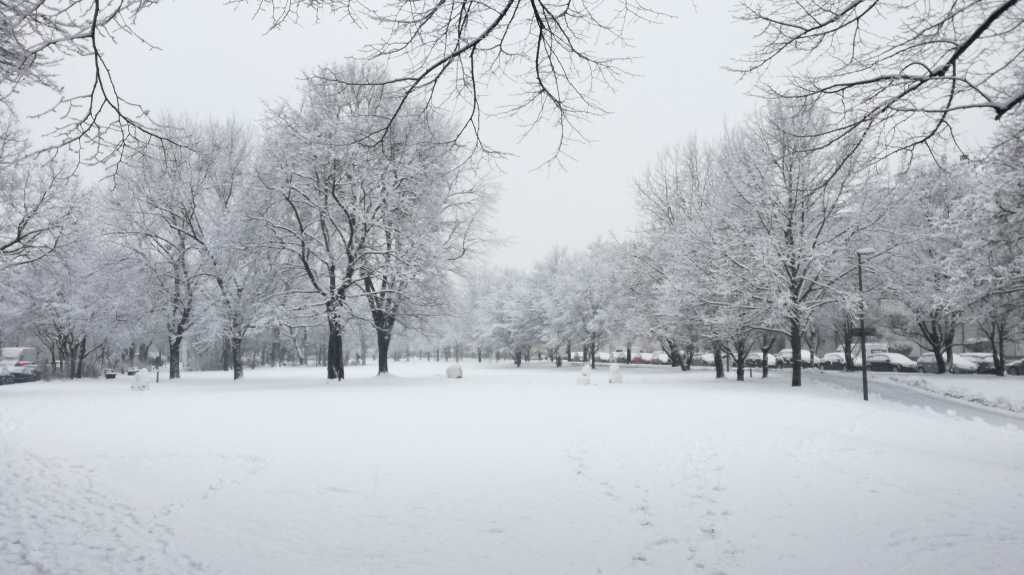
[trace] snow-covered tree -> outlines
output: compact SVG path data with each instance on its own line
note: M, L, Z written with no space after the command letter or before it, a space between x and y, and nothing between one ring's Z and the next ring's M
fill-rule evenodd
M1001 127L994 137L988 154L978 161L969 161L960 169L967 172L963 178L965 182L954 199L944 229L958 240L947 253L945 270L960 287L960 299L966 303L965 320L977 326L989 343L997 374L1004 374L1004 344L1020 335L1024 302L1024 177L1024 117L1014 117Z
M721 241L726 254L732 241L741 241L756 248L765 273L751 274L751 289L762 290L770 308L777 310L788 326L790 344L795 358L801 357L805 330L817 309L837 299L848 285L844 280L856 272L854 253L872 239L870 232L879 229L891 199L884 186L859 161L852 142L843 147L817 145L800 135L820 131L829 121L829 117L816 108L790 103L772 103L753 117L743 129L733 131L723 142L721 174L734 210L734 218L747 221ZM797 360L792 371L792 386L801 385L801 366Z
M902 176L897 183L903 202L898 210L894 210L891 222L899 237L890 250L891 257L880 261L888 297L903 305L891 315L891 325L902 335L916 339L922 347L934 355L939 373L944 373L951 364L953 343L956 330L962 324L970 296L963 291L964 283L947 267L951 253L962 246L962 238L948 225L955 203L972 186L969 166L962 163L924 161Z
M18 267L4 282L3 304L9 313L4 324L17 326L24 336L30 334L49 352L50 372L70 378L95 375L94 368L121 365L121 351L129 346L146 314L146 305L136 263L126 257L117 245L106 241L101 220L106 215L99 204L86 204L77 208L65 227L61 244L47 257Z
M12 114L0 106L0 274L9 267L37 260L52 252L57 246L75 200L77 186L74 165L62 156L32 156L28 154L30 143Z
M496 281L492 285L496 288L490 298L490 337L496 349L506 351L511 355L516 366L520 366L524 358L528 359L532 349L543 345L543 334L545 322L544 311L534 283L529 274L520 271L508 270L499 274Z
M266 222L273 230L277 245L291 256L295 267L308 281L311 305L322 307L328 328L328 379L344 379L342 333L350 315L347 309L351 292L361 281L360 271L369 255L384 199L378 192L383 164L377 150L360 142L366 124L375 122L388 108L386 92L378 87L351 86L324 79L318 74L308 77L302 84L300 101L297 105L283 104L276 108L267 120L267 138L258 172L260 180L278 198L278 205L268 211ZM378 71L352 66L342 74L353 79L359 75L377 77Z
M202 228L199 221L203 195L211 184L214 162L211 154L205 153L198 138L190 148L161 140L155 140L141 152L122 163L116 175L109 205L114 218L112 233L143 265L154 308L164 321L168 343L170 379L180 378L182 341L195 320L198 290L203 278L204 256L195 231ZM186 126L180 129L182 136L190 136Z
M329 377L343 377L341 338L345 323L351 316L349 299L356 288L366 300L377 337L379 373L386 373L391 331L403 314L410 317L437 306L436 295L445 291L446 273L474 247L487 196L453 146L451 130L441 114L407 108L406 114L396 119L390 115L402 95L380 84L386 76L381 69L370 66L325 66L304 81L301 101L297 106L281 105L269 119L265 161L261 163L260 179L280 200L267 219L282 249L291 254L326 314L329 328ZM380 128L388 123L387 136L374 145L367 145L365 134Z
M281 271L282 252L271 245L269 230L259 220L269 207L269 196L255 178L253 140L252 135L236 123L197 126L194 147L209 158L209 176L195 198L198 208L187 229L188 236L196 245L202 261L204 281L202 287L209 309L202 321L205 334L217 342L225 342L235 380L243 376L243 342L251 330L269 325L275 318L288 283Z

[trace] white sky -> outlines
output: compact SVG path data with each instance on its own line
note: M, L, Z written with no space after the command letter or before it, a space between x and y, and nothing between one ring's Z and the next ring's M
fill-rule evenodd
M727 121L736 122L756 105L736 76L722 68L751 45L751 30L731 21L731 2L704 2L699 6L676 0L658 0L650 3L677 16L659 25L639 24L631 30L638 59L627 69L637 76L626 80L617 92L604 95L600 101L612 113L585 125L585 133L594 143L574 146L569 150L573 157L563 168L538 168L554 141L540 133L511 150L518 156L502 163L503 173L497 178L501 191L492 227L510 242L494 251L494 265L523 267L541 258L554 244L578 248L604 234L625 235L637 222L631 183L661 148L694 135L705 139L718 135ZM372 32L330 20L291 26L266 34L267 18L252 19L252 10L236 10L210 0L175 0L145 11L137 27L142 36L161 49L155 52L128 38L108 50L122 94L156 113L187 114L197 118L230 117L245 121L259 121L266 103L295 95L300 74L318 65L356 55L365 42L376 40ZM517 124L493 119L485 126L500 140L508 141L521 130ZM24 113L41 102L22 102ZM66 77L81 76L81 70L68 70Z

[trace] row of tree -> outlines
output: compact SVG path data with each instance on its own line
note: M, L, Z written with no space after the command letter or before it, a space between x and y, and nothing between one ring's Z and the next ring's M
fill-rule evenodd
M12 136L1 188L4 196L3 249L2 338L5 345L32 338L42 343L70 377L80 376L87 359L105 365L155 338L165 341L171 378L179 377L183 340L227 349L236 378L242 376L245 340L259 330L327 325L326 362L329 378L344 378L343 334L351 323L366 323L375 331L379 373L388 373L388 348L398 321L410 326L443 313L451 273L479 244L490 195L471 158L455 144L455 129L444 115L426 105L408 102L395 114L402 93L383 86L384 73L379 67L354 65L322 67L304 81L297 103L277 105L260 127L221 122L166 121L175 129L120 158L106 179L82 193L73 170L66 170L60 156L29 159L14 148L27 146L24 135Z
M464 282L447 338L459 347L507 351L518 361L536 350L558 362L578 348L592 361L599 346L662 348L676 365L687 367L696 349L712 352L720 377L728 357L737 367L737 377L743 379L743 366L756 357L766 366L768 353L788 346L796 359L827 347L844 351L846 367L853 368L858 321L864 315L873 335L898 346L913 343L934 357L939 373L951 366L955 332L966 327L984 336L998 374L1004 373L1005 347L1024 328L1024 135L1019 118L1006 124L979 158L930 156L905 165L879 161L866 133L834 143L826 140L831 115L815 106L789 101L770 104L711 143L690 142L665 150L635 183L643 225L629 241L599 241L576 255L557 248L531 271L478 272ZM801 361L795 361L791 384L801 385ZM866 274L864 292L858 286L858 273Z

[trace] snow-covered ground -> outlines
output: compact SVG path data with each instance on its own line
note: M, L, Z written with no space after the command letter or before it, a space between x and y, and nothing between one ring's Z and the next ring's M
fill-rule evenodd
M1016 376L997 377L992 375L914 374L885 374L884 378L895 383L911 386L934 394L991 408L1024 414L1024 377Z
M606 385L607 370L597 369L594 386L576 386L576 370L530 366L517 370L468 366L465 380L444 380L442 364L395 364L396 376L326 384L319 369L256 370L235 384L224 374L187 374L184 381L132 392L126 380L0 386L0 574L40 573L251 574L736 573L1012 573L1024 562L1024 430L883 401L861 402L855 393L826 384L789 389L783 373L768 380L714 382L708 370L685 374L666 368L624 369L625 384Z

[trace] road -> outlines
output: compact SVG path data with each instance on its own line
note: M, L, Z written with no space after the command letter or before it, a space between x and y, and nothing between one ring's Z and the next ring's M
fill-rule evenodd
M929 409L942 413L955 412L958 416L970 419L980 419L997 426L1013 425L1024 430L1024 416L1005 411L979 406L934 394L908 386L882 380L879 376L883 374L869 373L869 399L877 398ZM860 394L862 389L862 381L860 373L847 373L828 371L813 371L813 380L851 390Z

